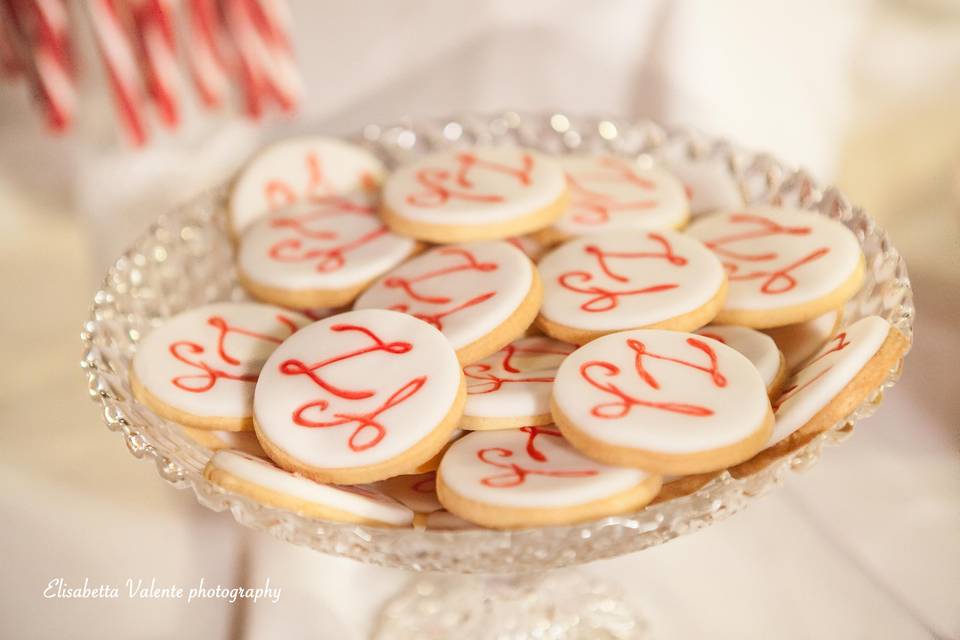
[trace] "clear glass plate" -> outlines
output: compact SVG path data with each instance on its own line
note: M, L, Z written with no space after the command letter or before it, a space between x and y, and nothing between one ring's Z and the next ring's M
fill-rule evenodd
M84 369L92 398L100 403L107 427L120 433L133 456L154 460L161 476L176 487L192 489L202 504L217 511L229 509L238 522L299 545L370 563L419 571L496 574L539 572L637 551L698 529L737 512L759 496L783 483L793 470L805 469L818 460L825 445L837 444L848 435L854 423L874 412L884 390L897 380L901 366L897 366L871 396L844 419L803 447L751 476L735 479L725 472L692 495L648 507L635 514L604 518L590 523L504 532L488 530L444 531L399 530L324 521L265 506L212 485L203 478L202 470L211 453L132 397L127 374L139 340L173 313L211 301L247 299L235 278L232 246L225 227L225 187L220 187L163 216L109 270L82 331ZM867 273L862 289L844 308L845 323L873 314L883 316L910 339L914 313L912 294L905 264L883 230L861 209L850 205L834 187L820 187L806 174L764 154L753 153L728 142L682 130L668 130L651 122L573 116L559 113L508 113L413 120L394 125L368 125L354 139L379 155L390 167L434 149L471 144L521 145L554 153L607 152L653 162L659 157L686 157L716 164L738 181L750 203L775 203L812 210L842 222L854 232L866 255Z

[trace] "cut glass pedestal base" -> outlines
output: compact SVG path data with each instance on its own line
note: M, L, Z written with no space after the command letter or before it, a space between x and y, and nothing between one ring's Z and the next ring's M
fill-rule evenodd
M384 608L374 638L378 640L444 640L450 638L474 638L486 640L531 640L535 639L596 640L645 640L651 637L646 621L625 604L619 587L595 579L575 570L561 570L545 573L504 576L465 576L430 574L417 578Z

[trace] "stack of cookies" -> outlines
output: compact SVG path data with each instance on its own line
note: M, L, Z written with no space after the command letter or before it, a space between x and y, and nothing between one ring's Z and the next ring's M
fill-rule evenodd
M627 512L694 492L719 473L750 474L834 425L877 388L908 347L904 336L875 315L844 325L840 309L861 287L866 265L857 239L843 224L811 212L770 206L746 207L734 178L690 163L648 166L638 160L608 155L551 156L519 147L474 147L439 151L388 171L378 158L361 147L328 138L302 138L274 144L254 157L233 182L226 222L235 241L237 278L256 303L216 303L182 312L145 337L134 358L130 382L137 398L214 452L204 473L211 482L269 505L319 518L383 526L518 528L579 522Z

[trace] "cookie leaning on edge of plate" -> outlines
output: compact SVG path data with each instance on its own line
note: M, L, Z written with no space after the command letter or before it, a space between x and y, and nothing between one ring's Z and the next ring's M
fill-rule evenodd
M792 376L780 397L774 403L776 423L763 451L753 458L731 469L731 474L740 477L756 472L780 457L801 447L845 417L879 387L902 358L909 346L909 341L900 331L878 316L868 316L852 324L839 332L806 364Z
M278 468L268 461L234 450L220 450L213 455L203 470L204 478L227 491L240 494L266 505L297 512L313 518L361 524L397 527L406 527L412 525L414 514L412 510L375 489L367 486L333 486L321 484Z

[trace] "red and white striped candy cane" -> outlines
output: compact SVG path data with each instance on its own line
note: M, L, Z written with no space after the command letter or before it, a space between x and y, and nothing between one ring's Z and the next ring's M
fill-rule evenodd
M118 13L114 0L88 0L86 4L98 49L105 67L117 107L122 129L132 144L141 147L147 140L147 132L144 120L142 87L133 47Z
M229 79L227 73L227 63L223 45L225 26L222 21L216 0L186 0L189 62L194 85L204 105L211 108L222 106L229 90Z
M288 25L286 5L280 0L226 0L225 8L229 26L237 51L247 110L252 117L261 116L265 98L272 98L286 111L294 111L302 95L302 82L296 67L287 31Z
M150 97L157 108L162 122L171 127L176 127L180 120L180 94L182 87L182 81L177 59L174 29L175 15L170 0L139 0L132 7L133 22L136 30L138 47Z

